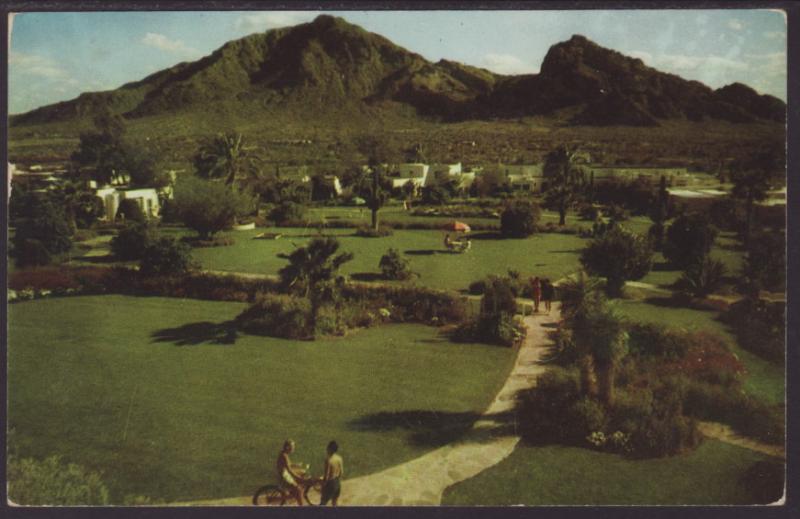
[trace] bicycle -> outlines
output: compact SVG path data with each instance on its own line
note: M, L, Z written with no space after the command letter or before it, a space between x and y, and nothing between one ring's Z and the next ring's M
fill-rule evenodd
M294 497L287 488L277 484L268 484L257 489L253 496L252 501L253 505L260 506L283 506L288 501L294 501ZM309 505L316 506L320 505L321 501L323 483L321 478L305 478L298 483L303 487L303 496L305 500Z

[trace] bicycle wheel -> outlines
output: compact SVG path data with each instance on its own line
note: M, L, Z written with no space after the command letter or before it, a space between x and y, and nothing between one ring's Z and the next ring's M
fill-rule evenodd
M284 505L286 497L283 491L276 485L265 485L257 490L252 499L253 505L260 506L280 506Z
M316 506L320 505L322 496L322 490L323 482L318 480L310 484L305 488L304 495L306 502L310 505Z

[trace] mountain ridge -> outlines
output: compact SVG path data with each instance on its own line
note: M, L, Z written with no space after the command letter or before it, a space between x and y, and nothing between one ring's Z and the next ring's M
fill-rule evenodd
M730 122L785 121L786 104L738 82L715 90L703 84L648 67L639 59L603 47L578 34L549 48L538 74L506 75L445 59L433 63L387 39L337 17L322 14L309 23L257 33L227 42L209 55L192 62L182 62L110 91L81 93L76 99L48 105L11 117L11 125L20 126L88 118L106 110L131 118L163 116L184 111L223 111L245 106L255 117L260 108L284 112L303 107L310 113L334 109L361 113L397 110L404 106L420 117L445 121L478 120L552 114L568 107L575 112L569 124L593 126L657 126L661 120L684 119L695 121L719 119Z

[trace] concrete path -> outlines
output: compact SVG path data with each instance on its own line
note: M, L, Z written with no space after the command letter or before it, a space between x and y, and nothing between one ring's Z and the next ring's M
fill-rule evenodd
M555 302L549 315L541 313L527 316L523 319L528 331L525 341L520 346L515 364L503 387L469 432L457 442L438 449L410 461L373 474L343 481L339 504L347 506L412 506L439 505L444 491L447 487L471 477L495 465L511 454L520 439L515 428L512 410L517 392L535 385L536 378L546 370L541 361L551 343L548 333L550 329L542 325L555 323L559 315L559 307ZM206 505L227 506L250 505L250 496L219 500L213 500L176 504L180 506L199 506Z
M772 445L763 443L751 438L739 435L729 425L713 422L699 422L698 427L700 431L704 436L716 439L720 441L748 449L779 458L785 459L785 448L781 445Z

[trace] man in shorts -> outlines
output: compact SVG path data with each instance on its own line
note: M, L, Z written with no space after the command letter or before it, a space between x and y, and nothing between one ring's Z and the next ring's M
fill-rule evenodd
M338 449L338 445L336 441L330 441L327 447L327 457L325 461L325 469L323 479L321 505L325 505L330 501L333 506L337 506L341 490L340 480L343 474L343 461L340 455L337 453Z

